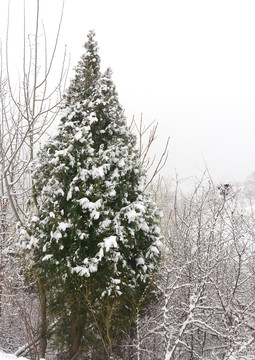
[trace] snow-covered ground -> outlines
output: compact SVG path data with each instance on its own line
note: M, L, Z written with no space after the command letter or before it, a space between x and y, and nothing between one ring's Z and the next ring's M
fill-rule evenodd
M17 358L15 355L7 354L3 352L0 349L0 360L18 360L16 359L23 360L27 360L26 358L22 357Z

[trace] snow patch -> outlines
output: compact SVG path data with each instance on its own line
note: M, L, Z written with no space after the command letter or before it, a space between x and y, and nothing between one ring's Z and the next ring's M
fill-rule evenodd
M66 231L66 229L71 227L72 226L71 223L67 222L60 222L58 226L58 229L62 231Z
M109 165L103 165L99 167L97 167L97 168L93 166L92 171L91 169L91 174L93 179L100 178L104 178L105 174L105 173L109 167Z
M4 352L0 350L0 360L18 360L16 359L23 360L28 360L27 358L21 357L16 357L15 355L4 353ZM43 360L42 358L41 360Z
M45 255L42 259L42 261L45 261L53 257L53 255L51 254L47 254L49 255Z
M144 265L145 261L143 260L145 259L141 257L136 260L137 265Z
M85 197L77 201L84 210L88 209L91 213L91 218L94 219L98 219L100 215L101 214L97 211L100 207L102 203L102 200L100 199L95 202L90 202L88 198Z
M111 248L118 248L116 237L117 236L111 236L109 237L104 239L104 246L106 251L108 252L110 249Z
M125 166L125 162L124 159L121 159L118 163L118 167L121 168L123 168Z
M125 214L128 219L129 222L131 222L135 220L137 218L138 214L134 209L132 209Z
M81 130L79 131L75 134L74 138L78 141L83 137L82 131Z

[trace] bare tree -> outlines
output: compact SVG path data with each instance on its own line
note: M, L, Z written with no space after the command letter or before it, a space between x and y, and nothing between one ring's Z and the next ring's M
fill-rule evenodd
M251 358L255 351L254 342L254 304L254 282L255 278L254 261L254 217L249 208L249 201L245 199L243 193L235 191L228 183L215 188L210 177L206 177L197 183L191 195L181 191L178 180L174 192L169 189L169 183L164 189L162 180L160 191L157 192L159 202L164 211L162 224L165 234L165 242L162 263L156 283L155 296L155 301L146 311L145 316L138 317L136 336L128 345L127 349L133 348L130 358L142 360L209 359L228 359Z
M8 300L2 300L12 297L12 303L26 325L27 341L31 342L31 334L37 332L32 329L34 325L38 326L37 321L29 324L31 331L28 331L28 323L25 306L21 312L21 307L15 299L16 292L10 295L13 283L13 266L16 266L11 247L13 240L13 232L17 222L22 223L29 206L36 208L37 204L33 192L33 184L31 178L31 165L35 157L36 152L39 146L39 142L58 116L67 74L66 57L65 50L58 76L54 70L54 59L56 55L64 9L64 1L60 10L60 18L52 52L48 52L46 32L40 18L40 0L36 0L36 7L34 31L32 35L27 33L26 2L23 3L23 49L22 68L19 74L19 80L14 76L11 68L9 51L10 45L10 20L12 15L9 8L5 51L1 48L0 95L0 207L1 211L0 216L0 314L4 314L2 309ZM46 348L46 322L45 293L39 277L37 281L40 292L41 314L41 342L40 351L34 357L44 356Z
M142 114L139 123L138 123L133 116L130 126L130 129L137 135L138 141L138 149L140 158L144 168L149 175L147 181L146 188L148 188L155 183L157 176L160 176L160 172L166 164L168 159L168 151L170 138L168 137L163 150L159 156L159 159L157 159L155 154L151 155L153 145L156 143L157 135L158 123L155 124L155 121L148 124L144 124L143 118ZM160 178L158 182L160 182Z

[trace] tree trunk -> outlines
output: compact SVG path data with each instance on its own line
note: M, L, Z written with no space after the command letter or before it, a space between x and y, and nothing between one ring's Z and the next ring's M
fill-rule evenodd
M41 320L40 339L40 356L45 359L45 355L47 347L47 336L46 338L47 330L47 324L46 305L46 295L45 288L40 278L39 277L38 284L40 293L41 307Z
M80 349L82 332L81 329L81 328L78 323L78 319L79 321L77 314L78 312L76 307L72 304L71 307L71 348L72 352L75 352L79 350Z

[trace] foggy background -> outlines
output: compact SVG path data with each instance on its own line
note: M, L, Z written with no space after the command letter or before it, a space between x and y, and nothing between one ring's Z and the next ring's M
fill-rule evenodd
M215 182L242 181L254 172L255 134L255 5L254 1L216 0L185 0L181 1L163 0L154 1L144 0L92 0L66 0L59 44L56 61L60 65L66 44L67 53L71 55L69 77L72 77L72 70L84 52L83 45L86 40L88 31L94 28L99 46L103 69L111 66L121 105L124 107L128 123L134 115L138 122L142 112L144 121L147 125L154 120L159 123L157 144L152 151L160 154L169 135L170 137L169 158L162 174L172 177L177 173L179 178L200 177L207 166ZM18 76L22 56L23 0L10 0L9 56L13 77ZM62 4L62 0L42 0L41 5L41 14L46 32L49 52L52 48L54 36L57 30ZM3 52L5 47L6 26L8 1L2 0L0 6L0 27ZM35 0L26 0L26 15L27 29L33 34Z

